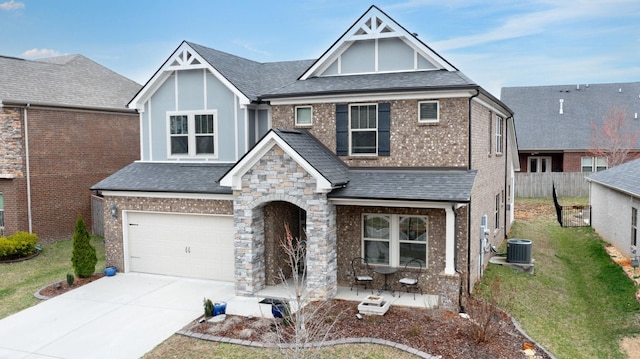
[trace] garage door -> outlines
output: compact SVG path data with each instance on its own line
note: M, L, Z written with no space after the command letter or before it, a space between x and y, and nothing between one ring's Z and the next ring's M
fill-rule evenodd
M228 281L234 281L234 243L233 218L229 216L199 215L186 214L135 212L128 212L126 221L128 258L128 271L198 278Z

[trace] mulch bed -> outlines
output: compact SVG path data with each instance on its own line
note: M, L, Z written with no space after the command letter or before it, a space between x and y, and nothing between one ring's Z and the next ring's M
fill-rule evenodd
M361 319L357 318L357 302L338 300L331 300L329 305L334 313L340 313L331 332L330 339L351 338L377 338L405 345L432 355L438 355L444 358L527 358L523 349L533 347L537 358L550 359L548 355L518 331L509 316L500 312L493 317L497 323L495 335L486 342L478 343L475 339L469 320L461 317L458 313L396 306L392 306L384 316L365 316ZM193 332L257 342L278 343L278 336L275 330L274 319L250 318L229 315L223 322L215 323L195 321L183 330ZM321 318L328 326L336 318L326 317Z
M39 290L38 295L44 299L48 299L67 292L77 288L94 281L100 278L104 277L104 273L95 273L90 277L86 278L82 278L76 277L73 283L70 287L66 281L66 280L54 283L51 284Z

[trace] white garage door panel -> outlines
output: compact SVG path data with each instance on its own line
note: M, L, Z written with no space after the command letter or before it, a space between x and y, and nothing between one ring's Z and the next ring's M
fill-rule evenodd
M129 271L230 281L234 281L234 234L232 217L222 216L158 213L130 212L127 216Z

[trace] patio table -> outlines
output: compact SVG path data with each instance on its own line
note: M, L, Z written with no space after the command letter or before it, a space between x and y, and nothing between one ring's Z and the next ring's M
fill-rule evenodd
M379 266L381 267L376 267L373 269L375 273L382 274L384 275L384 283L383 287L379 290L378 294L380 295L381 293L385 291L389 291L393 297L394 295L395 297L394 292L391 287L388 283L388 276L397 272L397 268L393 267L385 266Z

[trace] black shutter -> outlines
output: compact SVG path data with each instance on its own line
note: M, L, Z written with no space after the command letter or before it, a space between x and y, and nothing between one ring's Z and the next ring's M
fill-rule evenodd
M378 106L378 156L390 156L390 103L379 103Z
M349 154L348 145L348 105L344 104L337 104L336 107L336 154L339 156L346 156Z

